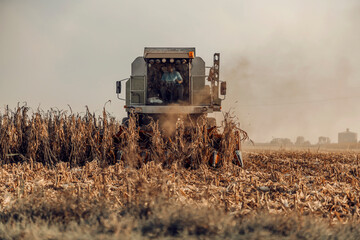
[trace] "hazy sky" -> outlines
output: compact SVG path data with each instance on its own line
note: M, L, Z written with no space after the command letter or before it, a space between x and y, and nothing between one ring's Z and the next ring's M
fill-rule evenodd
M167 0L147 1L0 1L0 112L7 103L12 107L24 102L34 109L39 106L45 110L54 107L68 110L67 103L77 112L84 112L86 104L93 111L99 114L106 101L111 100L107 110L119 119L125 115L123 108L124 103L116 98L115 81L130 76L130 64L138 56L142 56L144 46L195 46L198 53L210 66L213 52L221 52L221 79L228 81L228 95L224 105L225 110L231 109L237 116L243 127L255 141L269 141L274 137L289 137L294 141L300 134L315 144L319 136L329 136L333 142L337 142L337 133L348 127L353 131L360 133L360 22L360 1L351 0L343 1L326 0L310 1L305 0L221 1L171 1Z

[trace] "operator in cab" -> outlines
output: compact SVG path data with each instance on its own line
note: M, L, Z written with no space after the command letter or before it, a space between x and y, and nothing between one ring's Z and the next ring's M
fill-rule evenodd
M161 87L160 91L162 99L165 103L169 103L174 102L181 101L183 100L183 96L184 88L182 84L183 83L183 79L179 72L175 70L173 66L169 65L167 67L167 71L164 72L161 78Z

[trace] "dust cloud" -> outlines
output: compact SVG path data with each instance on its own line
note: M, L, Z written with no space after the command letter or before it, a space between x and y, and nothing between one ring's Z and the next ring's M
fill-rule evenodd
M360 19L360 4L343 4L339 1L331 1L331 4L315 4L306 1L297 8L284 5L281 11L274 6L268 8L256 23L250 24L254 31L263 31L257 34L249 32L249 36L239 39L238 45L245 47L232 54L233 58L222 64L222 78L228 82L228 95L224 107L235 113L243 127L256 142L267 142L276 137L289 137L294 143L297 136L303 136L312 143L317 143L318 137L323 136L330 137L332 142L337 142L337 133L343 131L348 127L355 132L360 132L360 108L358 104L360 97L360 33L359 29ZM264 32L264 26L271 30ZM269 14L273 21L269 21Z
M289 137L294 141L299 134L314 143L319 136L328 136L335 143L337 133L347 128L360 134L360 110L358 105L360 86L360 30L360 9L358 0L341 1L337 0L271 0L227 0L223 1L207 0L170 2L166 0L150 1L122 1L108 0L100 3L94 0L76 1L66 0L59 2L41 0L33 2L20 1L0 1L0 112L8 103L12 109L19 102L28 104L35 112L38 106L46 111L51 107L68 110L68 103L77 112L84 112L86 104L96 114L101 114L104 104L110 99L111 103L106 105L108 111L120 119L125 116L124 103L116 98L115 82L130 76L130 64L138 56L142 56L144 47L196 47L196 55L203 57L207 65L211 65L213 52L221 52L220 73L221 79L227 81L228 93L223 109L232 109L255 142L269 141L274 137Z

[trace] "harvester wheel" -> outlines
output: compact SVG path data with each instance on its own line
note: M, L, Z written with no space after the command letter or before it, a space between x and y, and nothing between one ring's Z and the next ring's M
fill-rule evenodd
M208 117L207 119L206 117L207 127L209 128L216 127L216 119L212 117Z
M128 125L129 117L124 117L122 120L122 124L123 126L128 127Z
M210 161L210 165L215 168L216 167L217 167L220 161L220 157L217 151L214 151L212 154Z
M123 154L124 153L120 150L119 149L116 153L116 161L119 162L120 162Z
M235 159L234 159L237 165L239 165L241 167L245 166L244 165L241 151L240 150L236 150L235 153Z

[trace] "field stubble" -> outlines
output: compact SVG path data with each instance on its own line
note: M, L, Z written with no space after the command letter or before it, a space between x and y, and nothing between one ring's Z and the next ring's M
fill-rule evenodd
M305 151L278 151L246 152L244 169L226 162L218 169L211 168L203 161L198 161L196 167L186 169L178 159L164 166L164 161L150 161L137 168L124 162L114 163L107 159L112 157L110 143L97 142L95 137L103 131L102 136L111 141L109 137L117 127L115 119L108 121L104 111L101 127L85 119L90 118L90 114L85 118L62 114L45 116L38 113L28 120L24 112L24 107L12 114L2 115L1 137L2 164L0 170L0 238L61 238L69 234L73 237L86 239L96 236L109 238L122 236L128 238L179 236L209 236L223 238L253 237L312 238L319 236L335 237L344 236L356 237L360 236L354 225L359 221L359 157L357 153L346 152L326 153L317 153ZM56 139L54 130L58 120L61 127ZM87 124L95 126L88 132L81 125L91 128ZM328 223L335 226L342 224L347 227L329 227ZM78 137L82 142L76 143L74 136ZM76 154L80 145L85 147ZM56 141L61 138L65 143ZM55 155L53 149L58 149Z
M139 169L126 167L122 163L104 167L95 161L86 163L83 167L69 167L69 163L59 163L54 168L44 167L41 163L31 164L6 164L1 167L0 178L1 186L0 190L1 220L5 229L14 231L15 221L27 226L23 221L33 223L44 222L50 226L62 226L57 232L71 232L71 224L82 227L74 232L90 230L108 236L127 233L129 237L136 233L140 236L177 236L181 234L218 236L252 234L257 231L265 231L265 236L298 237L306 230L311 235L335 234L328 229L329 225L346 224L349 236L355 236L353 226L359 219L358 156L350 153L336 153L282 152L246 153L245 169L230 165L221 169L211 169L205 165L191 171L174 165L170 168L165 168L160 164L149 162ZM307 229L315 226L319 227L316 231ZM307 220L300 220L308 215ZM334 227L339 231L344 228ZM321 221L315 224L311 221Z
M110 202L109 208L117 208L130 204L137 204L158 199L164 199L182 204L194 204L200 206L223 209L236 215L247 215L259 210L264 210L269 213L280 214L298 213L304 215L314 215L336 222L346 222L360 217L358 156L350 153L327 153L285 152L252 153L245 153L246 163L244 169L230 165L225 168L213 169L203 165L193 170L185 169L174 164L169 168L165 168L160 164L149 162L139 169L126 167L122 162L102 168L97 161L87 162L85 166L70 168L70 163L60 163L53 167L45 167L40 163L35 163L32 167L30 163L5 164L1 166L0 173L1 190L0 205L3 210L21 198L26 198L40 192L42 196L50 201L56 201L59 194L67 193L75 197L95 199L99 201L105 200Z

